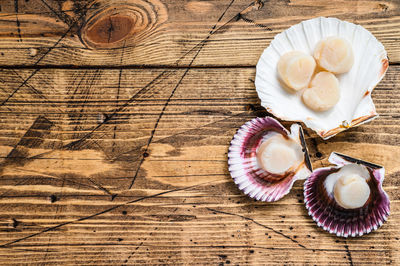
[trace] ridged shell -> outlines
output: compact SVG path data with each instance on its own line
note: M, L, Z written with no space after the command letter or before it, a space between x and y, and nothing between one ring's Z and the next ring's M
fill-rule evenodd
M348 156L336 153L332 153L329 159L331 163L336 164L336 166L316 169L308 179L304 182L304 201L309 214L317 224L318 226L331 233L341 237L354 237L361 236L379 228L387 219L390 212L390 202L388 196L383 189L382 186L385 171L383 167L356 159ZM345 209L339 206L334 200L333 195L329 195L325 189L324 182L327 176L337 171L343 167L350 164L355 164L366 168L370 174L370 178L367 182L371 191L371 195L369 199L363 207L355 209Z
M288 193L292 187L294 182L299 179L304 179L310 174L312 170L304 140L302 129L298 124L291 125L291 133L286 130L278 121L270 117L256 118L246 123L238 129L231 142L228 154L228 162L230 174L237 185L245 194L252 198L262 201L272 202L280 199ZM294 140L302 146L304 154L304 162L298 167L296 172L290 173L281 178L269 178L271 175L259 167L257 160L256 153L258 148L262 142L275 133L284 135Z
M367 30L361 26L334 18L319 17L305 21L295 25L275 36L269 47L265 49L258 62L257 66L255 84L262 105L271 113L282 120L304 122L306 126L314 130L322 139L327 139L347 129L370 121L378 116L371 97L371 92L385 74L388 67L387 54L382 44ZM283 89L278 79L277 68L277 62L284 53L295 50L299 50L312 55L317 42L329 36L337 36L347 39L352 45L354 53L354 64L349 72L337 76L339 80L341 95L339 102L330 110L323 112L315 112L305 106L301 99L301 92L292 94Z

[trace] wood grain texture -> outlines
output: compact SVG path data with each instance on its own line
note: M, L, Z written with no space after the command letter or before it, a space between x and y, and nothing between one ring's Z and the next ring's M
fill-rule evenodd
M0 244L0 258L2 262L49 264L77 263L88 264L190 264L194 261L200 264L229 263L233 264L296 263L304 264L353 263L399 263L399 197L400 149L399 106L395 102L398 97L400 67L392 66L372 95L381 118L369 123L340 134L329 141L323 141L310 131L305 130L314 168L328 165L327 158L332 151L337 151L385 165L387 173L384 186L392 201L391 215L388 222L378 231L358 239L345 240L328 234L318 228L307 214L302 201L302 182L297 182L289 195L279 202L270 204L255 202L241 194L232 181L227 170L226 156L229 142L236 129L248 119L267 114L259 105L252 79L255 74L255 68L224 68L190 69L182 81L183 69L132 69L114 70L83 69L77 70L42 69L3 106L0 115L1 177L0 184ZM32 70L2 70L0 77L8 86L3 88L0 99L4 99ZM159 113L170 98L162 118ZM171 99L170 95L179 80L179 85ZM133 188L129 188L137 171Z
M259 1L264 4L254 4L248 0L235 0L221 19L220 15L231 1L192 1L126 0L70 1L32 0L28 2L20 0L17 14L12 0L1 4L0 21L0 48L1 52L0 65L34 66L39 65L73 65L116 66L120 65L171 66L187 66L199 46L205 46L192 65L196 66L225 66L229 65L248 66L255 65L260 55L277 33L303 20L320 16L332 16L362 25L369 30L384 44L392 63L400 63L400 49L398 44L400 31L400 4L399 0L387 1L366 0L362 1L313 1L305 0L285 1L279 0ZM121 62L119 56L124 49L124 57ZM42 54L47 54L45 58L41 59Z
M251 1L239 0L217 1L173 1L139 0L87 1L17 0L0 3L0 204L0 264L69 265L145 265L149 264L194 265L255 265L276 264L325 265L400 264L400 191L400 117L399 14L399 1ZM342 133L326 142L308 129L304 130L314 168L330 165L326 159L333 150L384 165L386 169L384 187L391 200L391 214L388 221L377 231L356 239L337 238L318 228L308 215L303 202L303 181L297 181L289 195L274 203L255 202L242 194L231 180L227 167L228 145L236 129L251 118L269 115L261 106L254 87L255 65L260 54L275 34L295 23L319 15L334 16L361 24L373 32L384 44L389 54L391 64L385 77L372 94L380 118ZM284 122L286 129L292 123Z

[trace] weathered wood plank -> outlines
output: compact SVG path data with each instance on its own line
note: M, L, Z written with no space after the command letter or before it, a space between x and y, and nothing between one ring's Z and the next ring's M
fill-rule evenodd
M253 5L251 0L199 1L117 0L109 1L103 0L94 2L87 0L73 2L69 1L31 0L29 2L21 1L9 1L1 4L0 21L0 65L19 66L54 65L78 65L111 66L127 65L168 66L211 66L254 66L263 50L277 33L303 20L320 16L332 16L362 25L372 32L384 44L392 63L400 63L400 6L399 1L378 1L374 0L356 1L311 1L305 0L285 1L275 0ZM13 2L18 2L18 13Z
M180 68L152 69L41 69L16 91L20 84L36 70L0 70L0 79L4 84L0 91L0 134L0 259L1 263L74 264L202 264L229 263L234 265L275 263L298 264L400 264L399 250L400 194L398 190L400 171L400 137L398 95L400 66L391 66L386 76L372 94L380 117L372 122L340 134L329 141L323 141L307 129L307 141L315 168L328 165L327 158L332 151L338 151L385 165L387 174L383 185L392 200L390 220L377 232L355 239L339 239L319 229L307 214L302 201L302 182L296 182L293 191L281 201L269 204L256 202L242 195L228 175L226 156L229 142L236 129L252 117L268 115L259 105L253 82L255 68L195 68L188 70Z

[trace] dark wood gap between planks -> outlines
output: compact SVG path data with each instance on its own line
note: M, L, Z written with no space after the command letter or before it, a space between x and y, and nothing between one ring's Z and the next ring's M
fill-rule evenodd
M0 65L0 69L69 69L73 69L71 70L78 69L112 69L110 70L117 69L188 69L186 68L195 69L200 69L221 68L255 68L255 65L230 65L226 66L222 65L197 65L193 66L185 65L178 65L176 66L168 65L111 65L54 65Z
M66 65L0 65L0 69L68 69L66 70L73 69L106 69L104 70L111 69L109 70L118 69L188 69L186 68L195 69L213 69L211 68L221 69L225 68L227 69L234 68L232 69L241 68L255 68L257 65L190 65L175 65L177 66L169 65L71 65ZM400 66L400 62L390 62L389 65L392 66Z

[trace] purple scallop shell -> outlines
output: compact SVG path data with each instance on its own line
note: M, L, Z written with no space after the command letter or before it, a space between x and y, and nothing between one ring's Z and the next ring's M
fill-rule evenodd
M317 225L330 233L335 234L340 237L354 237L361 236L379 228L387 219L390 212L390 202L388 196L381 186L384 179L384 168L380 166L344 155L337 153L332 153L329 159L330 162L338 166L332 167L328 167L316 169L304 183L304 202L309 214L317 224ZM328 175L339 170L346 164L358 164L366 167L371 177L368 181L371 190L371 194L370 198L363 207L355 209L345 209L339 206L335 201L332 196L327 195L324 185L324 181Z
M302 128L297 124L291 125L291 133L284 128L278 121L270 117L256 118L246 123L238 129L231 142L228 154L228 163L230 173L234 181L243 192L250 197L257 200L271 202L279 200L288 193L292 187L294 182L299 179L304 179L309 176L312 170L305 143ZM304 157L304 163L294 172L289 172L282 176L274 175L263 170L258 164L256 154L258 148L263 141L272 136L272 132L278 133L292 139L297 142L303 147Z

